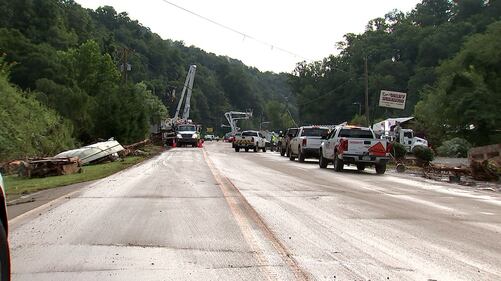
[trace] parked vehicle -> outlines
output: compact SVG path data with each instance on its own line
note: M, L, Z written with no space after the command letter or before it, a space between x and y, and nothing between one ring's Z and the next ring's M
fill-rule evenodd
M358 170L362 171L368 166L375 166L377 174L384 174L386 170L386 165L389 159L389 155L390 147L386 140L377 139L372 129L364 127L344 126L339 126L332 131L321 145L320 152L319 167L326 168L329 163L334 163L334 169L339 172L343 170L344 165L351 164L356 166Z
M234 134L233 133L229 140L229 142L233 143L232 144L232 148L235 148L235 141L239 138L241 137L242 132L238 132Z
M330 129L326 127L312 126L305 126L299 128L296 136L290 141L289 150L289 159L293 162L297 156L299 162L303 162L307 158L319 158L319 151L322 141L329 133Z
M287 155L289 157L290 155L288 151L288 149L290 145L290 140L295 137L298 131L298 128L290 128L282 135L278 145L280 151L280 155L283 156Z
M234 142L234 148L237 153L241 150L239 149L244 149L247 153L251 148L255 152L256 152L260 149L264 152L266 152L266 140L263 134L257 131L243 131L240 136L237 136Z
M7 213L5 192L4 188L5 188L2 176L0 175L0 187L1 191L0 198L0 255L0 275L1 281L5 281L10 280L10 253L8 241L8 220Z
M405 117L403 118L390 118L375 124L372 127L376 135L380 135L382 139L385 139L391 142L397 142L401 144L406 148L407 152L413 152L416 147L428 147L428 140L415 136L413 130L409 128L404 128L408 122L414 119L414 117Z
M179 146L183 146L190 145L193 147L197 147L200 139L200 134L197 125L193 124L181 124L183 125L178 125L176 129L177 133L176 141Z
M208 134L210 135L205 135L204 138L204 140L209 141L211 141L215 139L214 135Z

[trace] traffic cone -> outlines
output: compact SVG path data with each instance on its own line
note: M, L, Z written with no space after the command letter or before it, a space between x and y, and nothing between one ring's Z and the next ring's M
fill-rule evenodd
M172 144L172 148L176 148L177 146L176 141L177 140L173 139Z
M198 143L198 148L203 148L203 140L199 140Z

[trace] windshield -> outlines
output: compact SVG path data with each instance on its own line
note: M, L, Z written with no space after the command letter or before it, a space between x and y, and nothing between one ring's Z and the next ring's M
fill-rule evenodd
M243 131L242 136L258 136L258 133L256 132L244 132Z
M325 128L304 128L302 132L302 136L310 136L319 137L326 136L329 132L329 130Z
M196 131L196 126L188 125L183 125L178 127L178 131Z
M373 133L369 130L364 130L357 128L353 128L349 129L342 129L339 134L339 137L352 138L366 138L373 139L374 137Z

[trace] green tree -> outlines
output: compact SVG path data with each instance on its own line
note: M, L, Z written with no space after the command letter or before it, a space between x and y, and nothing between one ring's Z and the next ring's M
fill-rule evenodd
M501 29L501 22L497 22L489 26L486 33L472 36L466 43L458 54L452 59L444 62L438 69L439 79L436 86L428 88L423 92L424 97L416 107L416 115L430 131L436 139L441 139L447 136L460 136L464 137L474 144L483 144L490 143L494 130L501 127L501 117L498 113L501 105L501 68L501 40L499 36Z

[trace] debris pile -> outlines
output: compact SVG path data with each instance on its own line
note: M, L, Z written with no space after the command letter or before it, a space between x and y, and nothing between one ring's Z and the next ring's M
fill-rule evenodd
M42 158L30 159L26 161L21 161L21 162L18 168L18 172L20 176L32 178L37 178L51 176L55 176L72 174L76 173L81 172L81 163L78 157L71 157L67 158Z
M468 157L470 162L471 171L473 178L477 180L488 181L498 181L501 174L501 144L497 144L495 145L491 145L479 147L472 148L468 153Z
M150 139L145 139L145 140L132 144L124 146L124 150L120 151L119 154L120 157L133 156L141 156L146 154L147 153L139 149L150 143Z
M470 168L463 166L451 166L440 164L431 164L431 163L423 167L423 173L425 178L437 180L442 180L445 176L449 182L460 183L461 181L461 177L472 175L471 174Z
M78 157L83 165L90 163L97 163L102 162L105 160L114 160L118 159L118 152L125 150L118 142L111 138L108 141L100 142L80 148L67 151L58 154L53 158L59 158Z

